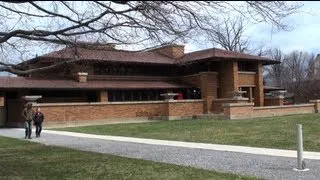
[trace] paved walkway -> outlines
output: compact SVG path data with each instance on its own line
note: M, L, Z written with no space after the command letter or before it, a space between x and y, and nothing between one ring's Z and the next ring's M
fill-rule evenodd
M228 172L237 174L255 176L270 179L299 179L314 180L319 179L320 173L320 152L304 152L304 158L310 171L304 172L297 172L292 170L296 165L296 151L246 147L238 146L218 145L212 144L172 141L136 138L113 136L94 135L88 134L67 132L48 130L44 130L42 134L41 138L34 138L30 141L51 145L59 146L88 151L110 154L126 157L150 160L154 161L193 167L224 172ZM0 129L0 135L15 138L24 139L24 129Z

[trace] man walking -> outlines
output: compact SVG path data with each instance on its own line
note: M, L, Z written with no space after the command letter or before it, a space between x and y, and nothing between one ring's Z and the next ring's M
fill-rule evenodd
M25 139L31 139L32 128L32 124L31 124L34 117L34 112L32 108L32 103L28 103L26 109L25 107L22 113L22 117L24 118L25 122Z

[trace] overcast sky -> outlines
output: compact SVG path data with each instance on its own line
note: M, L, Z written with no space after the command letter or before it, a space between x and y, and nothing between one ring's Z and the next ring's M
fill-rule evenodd
M247 33L251 38L252 42L257 43L262 43L269 47L277 47L281 49L285 52L290 52L296 50L306 51L311 53L320 54L320 1L305 1L302 10L311 12L313 14L300 13L292 15L284 20L295 28L290 32L286 31L282 31L274 33L271 33L272 29L270 25L263 24L253 25L247 28ZM192 44L186 44L186 51L190 52L207 48L211 48L210 44L200 46Z

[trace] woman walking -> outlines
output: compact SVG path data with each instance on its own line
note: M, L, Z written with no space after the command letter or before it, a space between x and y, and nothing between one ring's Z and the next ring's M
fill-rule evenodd
M35 113L34 120L34 124L36 127L36 137L40 137L40 134L42 130L42 123L44 120L44 116L42 112L41 113L40 108L37 108Z

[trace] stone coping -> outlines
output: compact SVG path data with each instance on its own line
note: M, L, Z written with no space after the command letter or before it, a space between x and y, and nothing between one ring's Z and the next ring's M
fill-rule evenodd
M239 74L250 74L255 75L256 73L256 72L242 71L238 71Z
M272 99L284 99L284 96L274 96L276 97L272 96L267 96L263 98L268 100ZM319 102L320 102L320 101L319 100Z
M217 99L212 100L214 101L247 101L250 99L248 98L221 98Z
M250 84L252 85L248 84L239 84L239 87L256 87L256 85Z
M203 99L199 99L195 100L191 99L193 100L164 100L164 102L177 103L187 103L200 102L204 102L204 100Z
M311 103L320 103L320 100L310 100Z
M175 96L180 95L177 93L163 93L165 94L160 94L160 96L166 96L164 97L170 96L168 97L172 96L172 98Z
M40 95L36 95L34 96L22 96L21 99L23 99L27 101L35 101L43 97Z
M239 107L250 106L254 106L254 103L225 103L221 105L224 107Z
M270 91L270 93L287 93L287 91L285 90L272 90L274 91Z
M299 104L295 105L290 105L274 106L270 106L258 107L254 107L254 110L269 109L286 109L290 108L305 107L312 107L315 105L313 104Z
M118 102L92 102L74 103L37 103L32 106L37 107L55 106L79 106L98 105L121 105L140 104L161 104L170 102L171 103L192 103L197 102L201 102L205 101L201 99L199 100L171 100L153 101L136 101Z
M77 75L82 75L87 76L89 74L86 72L78 72Z

